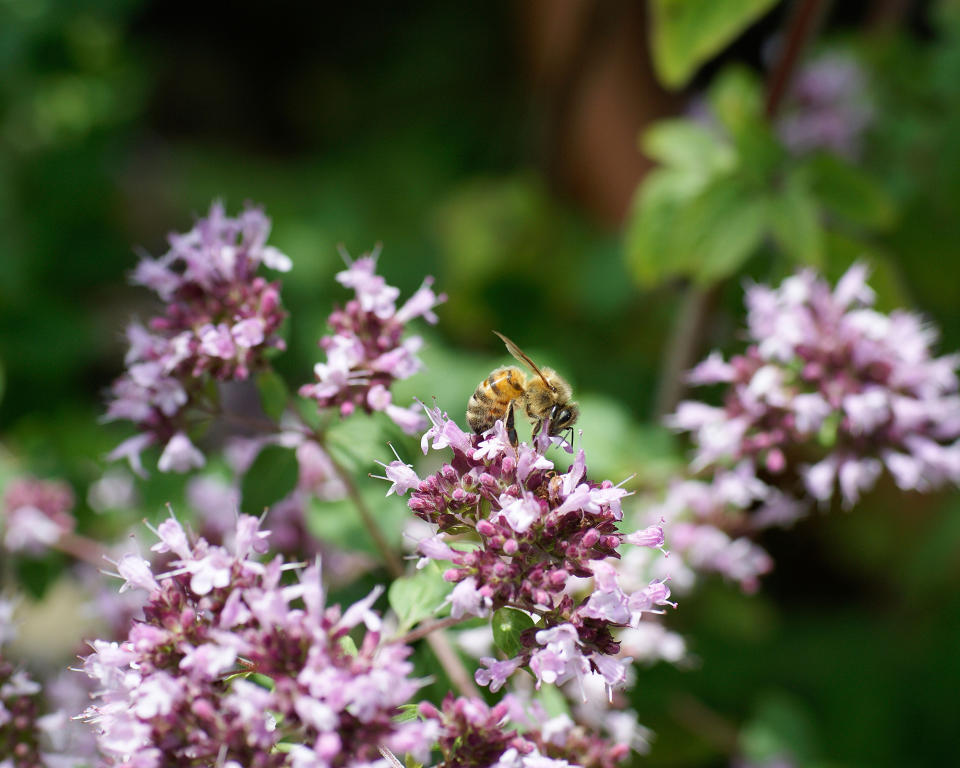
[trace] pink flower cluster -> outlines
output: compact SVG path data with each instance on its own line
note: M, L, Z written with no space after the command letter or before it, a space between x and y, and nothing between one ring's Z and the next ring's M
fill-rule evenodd
M777 119L777 130L784 145L794 154L803 154L820 149L825 149L843 157L854 158L859 154L864 134L874 117L874 109L869 96L866 73L855 59L846 54L830 53L819 56L804 64L790 90L782 116Z
M524 611L536 621L522 636L523 650L510 660L480 659L485 666L476 673L477 682L497 691L520 666L529 665L539 684L562 684L598 671L610 686L623 685L629 660L615 657L620 648L612 633L619 627L635 626L644 612L658 612L658 606L670 605L668 586L656 580L629 594L621 589L615 569L606 559L616 558L622 541L658 548L663 544L663 529L657 525L626 535L617 529L622 517L620 501L628 492L608 481L596 484L588 479L582 450L565 473L558 473L544 453L550 442L545 429L535 445L512 446L502 421L482 436L465 433L439 409L427 410L433 425L422 437L422 450L451 448L454 457L433 475L421 480L411 468L398 460L386 466L386 476L393 484L388 493L413 491L408 505L418 517L437 526L439 533L418 543L423 557L452 563L443 576L456 584L450 596L452 616L482 616L506 606ZM593 577L595 588L586 599L576 603L567 590L571 577Z
M127 420L136 424L140 434L124 442L111 455L111 459L127 458L137 473L143 472L139 454L151 443L164 446L158 466L161 471L185 471L204 464L204 456L188 439L187 408L216 408L210 400L209 380L244 379L264 364L265 351L284 348L284 343L277 333L285 315L280 304L279 284L257 274L260 265L279 271L288 271L292 265L288 257L267 243L271 223L260 209L247 207L237 218L228 218L221 203L213 203L207 217L199 220L189 233L169 235L170 250L159 259L143 258L133 273L133 281L154 291L165 304L164 314L152 318L146 326L133 322L126 331L130 346L125 359L127 370L113 385L106 420Z
M749 462L742 462L732 470L717 469L709 480L675 479L660 502L642 504L636 519L639 524L665 520L670 530L670 558L654 558L649 551L638 548L627 550L620 569L630 583L638 583L648 576L669 577L674 591L684 594L693 587L697 574L715 573L737 584L746 592L753 592L759 585L759 579L773 568L773 561L765 551L751 540L748 534L771 525L787 525L804 513L805 506L756 478Z
M443 759L435 768L608 768L612 768L630 756L630 745L613 744L579 726L567 714L550 718L537 701L531 704L532 711L528 713L519 699L509 694L493 707L476 698L455 698L449 693L440 710L427 702L419 704L420 715L439 724L440 732L438 746Z
M40 743L42 734L38 702L41 686L34 681L22 670L16 668L0 654L0 755L9 757L16 761L10 765L42 768L47 765L41 753Z
M252 556L265 550L268 532L260 530L257 518L239 517L232 551L190 539L173 517L157 527L160 540L153 550L174 555L171 571L155 576L146 560L129 553L116 564L127 585L149 590L144 621L135 623L123 643L96 641L82 668L101 687L84 717L97 727L99 745L109 765L137 768L201 764L237 768L249 766L304 768L366 766L380 759L380 747L424 761L438 729L432 722L396 722L401 707L422 684L411 677L408 646L380 643L380 618L372 609L380 588L344 611L326 605L318 566L306 567L294 583L285 583L284 572L297 567L283 564L281 557L263 564Z
M302 386L299 391L302 396L315 399L320 409L336 407L344 417L359 409L367 413L383 411L409 435L420 431L425 424L418 407L404 408L393 403L390 388L394 381L407 378L421 369L422 363L416 355L423 342L419 336L403 336L408 322L422 315L430 324L438 321L433 309L447 297L433 293L431 277L398 309L395 304L400 292L375 273L378 251L352 261L335 279L343 285L354 290L355 298L331 314L328 321L334 333L320 339L319 346L326 352L326 362L317 363L314 370L316 382Z
M72 735L68 715L62 711L51 711L49 698L41 685L24 670L5 657L4 650L0 647L0 768L69 768L90 764L90 753L72 742ZM15 629L13 618L14 604L0 597L0 646L12 639Z
M73 491L64 483L24 477L12 480L5 491L3 502L3 510L4 546L11 551L25 550L34 553L39 553L55 543L63 534L72 532L75 526L75 519L70 513L74 505Z
M675 428L692 432L696 447L695 470L740 464L746 475L825 503L839 490L845 506L853 506L886 470L901 490L926 492L960 480L960 398L958 391L957 355L935 357L931 350L938 333L917 315L899 310L886 314L873 309L875 295L866 283L867 267L855 263L834 287L808 270L786 279L778 289L753 284L747 291L749 348L726 363L716 352L692 371L689 379L698 384L724 384L726 394L721 408L690 400L681 404L669 421ZM759 513L773 519L791 512L781 505L780 510L761 509ZM762 487L753 494L761 499L770 496Z

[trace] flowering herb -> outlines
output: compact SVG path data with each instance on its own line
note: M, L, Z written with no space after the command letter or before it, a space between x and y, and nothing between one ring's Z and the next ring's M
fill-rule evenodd
M215 764L231 768L253 766L302 768L364 766L380 758L380 747L425 760L437 727L426 721L395 722L401 706L422 684L410 677L409 648L401 644L380 644L381 618L371 609L380 589L343 611L337 606L327 607L317 565L303 569L296 584L283 584L282 572L296 566L284 565L280 557L263 564L253 556L266 550L267 531L260 530L257 518L239 517L232 552L199 539L193 543L173 517L158 526L156 552L174 554L173 570L155 576L144 559L128 553L116 566L127 585L148 590L144 621L135 623L124 642L93 641L94 652L84 659L83 670L101 686L84 717L97 726L99 745L109 765L154 768L171 765Z
M519 642L507 660L481 659L484 667L476 672L476 681L496 692L520 666L529 666L539 684L580 680L592 672L600 672L610 687L624 684L629 659L616 658L619 648L613 632L620 627L636 625L642 614L670 604L667 584L656 580L628 595L620 587L615 569L606 559L618 557L618 548L625 539L643 546L661 547L664 538L660 526L624 536L617 528L622 516L620 501L628 492L608 481L598 483L588 480L583 450L564 474L543 454L550 443L546 428L534 445L513 446L502 421L482 436L467 434L437 408L427 411L433 425L421 438L423 451L451 448L453 459L423 481L399 460L386 466L386 478L392 482L390 492L412 492L408 506L420 518L437 526L437 534L421 541L418 548L424 558L451 562L443 577L456 584L449 598L452 616L484 616L501 609L513 610L512 618L529 625L519 633ZM590 596L577 604L567 591L570 577L594 577L594 589Z
M127 371L113 384L106 420L131 420L141 433L118 446L109 458L127 458L135 471L142 474L141 451L152 443L164 447L157 467L162 471L184 472L204 464L205 458L188 437L190 409L216 410L215 389L209 386L212 381L242 380L263 366L267 350L285 348L278 332L285 315L280 303L279 285L257 274L260 266L279 271L289 271L292 260L267 243L271 223L261 210L247 207L237 218L228 218L221 203L213 203L207 217L199 220L189 233L169 235L170 250L158 259L143 257L133 274L133 282L153 290L165 305L164 314L152 318L146 326L133 322L126 331L130 346L126 356Z
M447 298L432 291L432 278L426 278L422 286L398 309L395 303L400 291L375 272L379 250L348 263L348 268L336 276L337 281L355 291L355 298L331 314L328 321L334 333L320 338L319 345L326 353L326 361L315 365L316 382L300 387L300 395L316 400L319 409L337 408L344 417L359 409L367 413L383 411L409 435L422 430L424 421L418 407L404 408L393 403L390 388L394 381L408 378L420 370L423 365L416 355L423 342L420 336L404 336L407 322L422 315L430 324L438 321L433 309Z
M455 698L450 693L439 709L426 702L419 704L419 715L440 725L439 746L443 759L435 768L566 768L575 765L585 768L612 768L630 755L630 746L623 744L613 744L577 725L565 714L550 718L538 702L532 702L529 715L518 698L508 694L492 707L477 698ZM518 724L524 726L521 733Z
M747 289L747 332L751 343L746 352L726 362L716 352L692 371L689 379L696 384L725 384L724 406L716 408L693 400L681 403L670 421L673 427L692 432L696 447L695 470L745 461L748 472L768 483L791 491L794 485L819 502L829 502L838 486L844 505L850 507L873 486L885 468L900 489L925 492L960 480L960 396L956 371L958 355L936 357L931 350L938 333L917 315L899 310L886 315L872 308L876 296L866 283L867 267L855 263L834 287L808 270L787 279L778 289L756 284Z

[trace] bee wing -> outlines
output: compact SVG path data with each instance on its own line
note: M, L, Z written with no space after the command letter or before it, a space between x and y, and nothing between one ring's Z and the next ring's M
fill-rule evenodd
M493 331L505 344L508 350L517 360L521 362L542 379L544 383L552 392L556 390L549 382L537 365L509 338L497 331Z

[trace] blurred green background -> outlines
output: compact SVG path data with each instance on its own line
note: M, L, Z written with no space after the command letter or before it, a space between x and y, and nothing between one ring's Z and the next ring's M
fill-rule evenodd
M295 260L282 292L291 316L288 351L276 363L293 385L308 381L327 313L345 294L332 278L341 265L337 243L357 254L382 241L381 272L407 296L428 273L449 296L423 356L430 369L398 389L459 413L480 377L504 358L494 327L567 374L585 405L582 426L600 472L652 482L680 460L685 449L655 426L657 394L691 290L683 274L645 280L625 235L635 223L634 191L651 167L636 138L657 119L684 113L732 61L744 63L762 80L772 43L790 21L791 3L755 3L759 12L678 90L663 87L650 60L648 4L618 0L475 2L200 4L167 0L0 0L0 439L18 467L39 475L66 478L79 490L81 527L95 535L112 529L84 503L85 489L104 472L103 455L128 433L123 426L99 424L105 388L122 370L124 324L154 311L145 292L125 282L139 248L159 255L169 230L186 230L217 196L234 212L248 199L264 206L274 222L273 242ZM950 764L955 753L960 677L960 502L955 495L907 498L885 487L851 513L825 514L762 538L778 565L756 596L743 596L731 585L708 583L668 618L686 636L698 661L691 669L641 669L632 704L657 735L647 766L710 766L789 753L802 766L893 766ZM882 305L909 304L943 328L942 352L960 348L960 27L954 3L866 0L833 4L810 49L845 50L866 70L875 113L857 164L891 212L829 242L819 265L834 278L856 256L873 262ZM695 358L714 346L735 350L744 276L776 281L796 266L779 252L767 237L714 284ZM178 479L166 479L145 496L149 506L181 493Z

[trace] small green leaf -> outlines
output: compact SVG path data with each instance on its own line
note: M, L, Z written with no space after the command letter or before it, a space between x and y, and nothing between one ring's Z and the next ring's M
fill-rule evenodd
M289 393L285 381L271 368L257 373L255 379L256 387L260 396L261 406L265 414L275 422L279 421L287 406L289 399Z
M824 420L819 430L817 438L820 445L828 449L832 449L836 443L840 423L842 419L842 414L837 411L832 411Z
M794 173L787 177L780 192L770 200L770 224L773 236L777 244L788 257L799 263L822 267L824 260L824 240L815 200L804 180L800 174Z
M347 470L353 473L367 472L374 464L373 457L381 455L388 438L385 436L380 414L368 416L358 414L338 422L328 429L327 434L326 446L334 459Z
M399 707L399 713L393 718L393 722L399 723L416 721L417 720L423 719L419 713L419 708L417 704L404 704Z
M535 697L543 706L548 716L552 718L562 715L570 716L571 713L568 699L564 695L557 686L551 685L541 686Z
M679 213L674 223L676 228L673 249L674 254L684 254L688 262L691 276L700 283L707 285L720 281L735 273L760 245L769 221L767 200L729 179L721 179L710 186Z
M638 190L627 225L626 234L626 248L628 261L638 282L645 287L652 287L688 271L683 254L678 254L673 247L676 219L683 206L703 189L705 180L692 175L665 169L657 169L648 174Z
M339 638L339 643L343 651L349 655L354 657L358 656L358 649L353 639L348 635L344 635Z
M491 620L494 642L495 646L511 659L520 654L524 647L520 638L522 632L533 627L534 623L531 617L525 612L508 607L504 607L495 612Z
M669 88L680 88L688 82L699 66L721 51L751 24L776 4L777 0L651 0L651 45L654 64L661 82Z
M822 153L812 157L807 166L814 195L827 210L854 224L873 229L885 229L894 222L896 211L893 203L877 183L862 171L833 155Z
M742 66L730 66L721 71L709 90L709 105L722 126L733 136L737 136L757 125L764 122L762 89L756 75Z
M453 585L443 579L443 572L435 561L430 561L427 566L411 575L394 580L388 591L388 599L391 607L397 615L400 625L399 631L404 632L411 628L419 622L436 614Z
M695 174L709 178L720 172L730 171L736 163L736 157L730 146L709 129L690 119L671 119L656 122L642 137L641 146L645 154L663 164L683 169Z
M298 465L294 450L277 446L268 446L261 451L243 478L241 487L242 493L242 507L248 514L259 515L266 509L287 496L295 488L298 478Z

